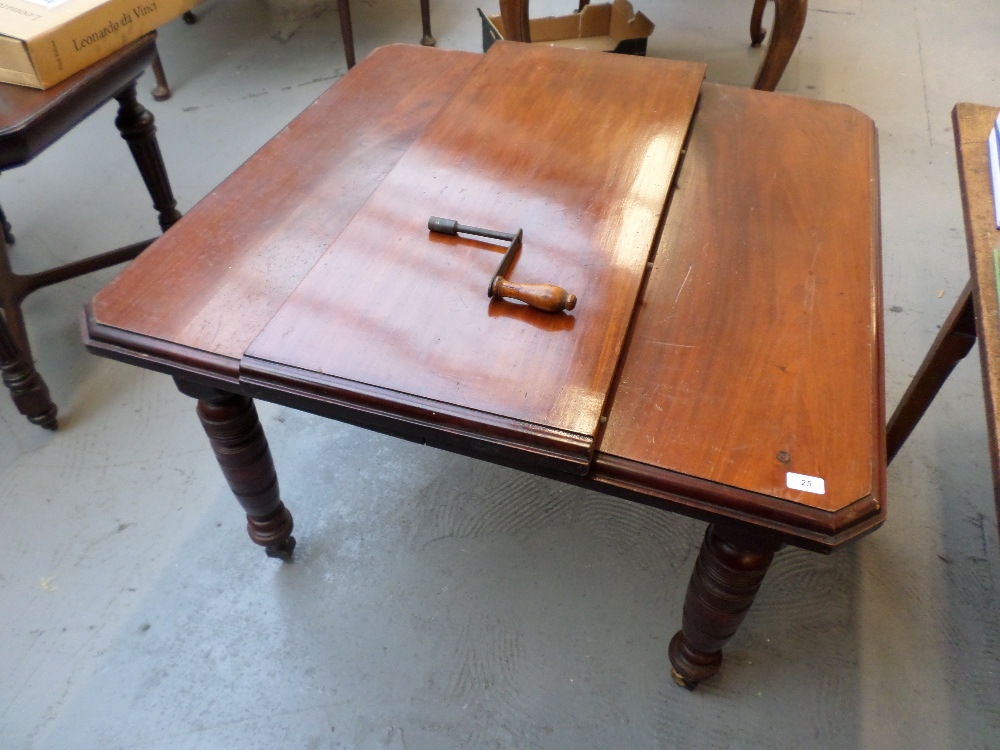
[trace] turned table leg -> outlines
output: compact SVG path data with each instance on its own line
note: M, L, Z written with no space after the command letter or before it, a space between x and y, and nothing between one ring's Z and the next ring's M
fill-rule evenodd
M243 395L218 390L177 379L176 383L181 392L198 400L197 412L222 471L231 489L246 513L248 534L253 542L264 547L268 556L287 560L291 558L295 545L292 516L280 499L277 477L270 451L252 399Z
M35 368L29 356L17 347L4 317L0 314L0 374L4 383L10 391L13 401L19 412L31 422L46 429L55 430L57 426L57 408L52 401L47 387Z
M752 87L759 90L774 91L778 84L795 48L804 25L807 11L807 0L775 0L775 14L771 38L764 58L754 80ZM765 34L761 27L761 21L766 0L755 0L751 18L751 34L752 46L757 46L763 41Z
M119 101L119 109L115 123L122 136L126 140L159 216L160 227L165 231L181 217L176 204L156 137L155 118L136 98L136 82L133 81L114 97Z
M688 587L683 610L683 625L670 642L669 655L672 666L671 675L679 685L692 690L702 681L718 673L722 660L722 649L738 629L750 607L776 551L782 545L775 540L760 536L751 530L713 525L708 528Z
M968 354L977 339L974 304L972 294L972 281L970 280L958 298L952 310L889 421L886 434L887 464L891 462L917 424L956 365Z

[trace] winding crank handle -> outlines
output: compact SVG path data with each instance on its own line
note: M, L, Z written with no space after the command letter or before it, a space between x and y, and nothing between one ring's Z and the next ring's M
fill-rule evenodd
M488 296L492 298L506 298L519 300L534 308L546 312L555 313L574 309L578 298L559 286L548 284L515 284L504 279L521 247L522 241L522 230L512 233L463 225L455 220L432 216L428 222L428 229L433 232L452 235L463 233L503 240L509 243L508 247L489 286Z
M558 286L550 284L519 284L510 282L501 277L496 277L491 288L491 298L506 298L519 300L534 308L545 312L556 313L566 310L571 310L575 307L577 299L575 295Z

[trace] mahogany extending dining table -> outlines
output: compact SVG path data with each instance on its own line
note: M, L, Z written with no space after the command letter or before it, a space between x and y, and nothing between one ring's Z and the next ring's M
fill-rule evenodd
M724 647L746 615L776 551L785 543L827 552L878 527L885 518L885 439L877 140L872 120L847 106L705 83L703 65L500 42L485 55L400 45L376 50L295 119L94 298L84 313L84 339L92 352L173 376L181 392L192 397L224 475L247 515L249 537L276 558L293 553L292 517L279 496L277 475L252 399L263 399L710 522L684 602L683 623L669 647L673 678L688 689L718 672ZM580 299L573 310L551 313L484 293L502 248L478 238L428 232L429 214L508 232L523 231L523 245L509 273L511 283L558 283Z

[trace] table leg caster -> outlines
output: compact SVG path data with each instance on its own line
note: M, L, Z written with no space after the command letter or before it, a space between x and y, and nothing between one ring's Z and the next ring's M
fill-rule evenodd
M694 691L697 687L699 683L697 681L689 680L681 675L673 668L671 668L671 677L677 685L689 691Z
M247 513L247 528L248 534L253 542L263 547L268 557L289 561L292 557L296 542L292 535L293 521L291 514L282 504L277 511L264 518L256 517Z
M688 647L684 640L683 631L678 631L671 640L668 651L671 664L671 676L676 684L690 691L694 691L701 682L715 675L721 667L722 657L721 650L712 654L699 654Z
M296 544L295 537L290 537L282 544L265 547L265 553L267 557L278 559L286 562L291 561Z

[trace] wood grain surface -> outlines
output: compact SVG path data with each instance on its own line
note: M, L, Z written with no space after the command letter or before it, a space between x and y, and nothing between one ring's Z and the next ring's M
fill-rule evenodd
M639 311L600 453L827 511L836 511L869 496L884 497L884 397L881 334L882 317L876 132L870 119L847 107L706 84L652 271ZM787 471L825 480L825 495L786 487Z
M93 300L93 326L109 326L237 360L250 343L439 109L444 105L482 56L469 53L440 51L400 45L378 50L320 97L138 258Z
M704 73L704 65L504 43L495 44L458 93L404 156L247 351L247 356L337 378L583 435L592 435L597 427ZM523 248L506 278L513 283L554 283L579 297L573 313L549 314L514 302L489 300L486 291L505 244L428 232L427 223L431 215L508 233L524 228Z
M1000 234L995 223L986 139L999 111L997 107L960 103L954 109L952 114L970 265L973 284L973 298L982 372L996 507L1000 520L1000 449L997 437L997 421L1000 414L1000 310L998 306L998 283L994 263L994 251L1000 244Z

